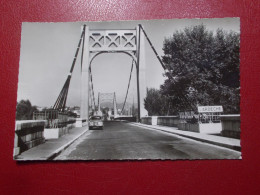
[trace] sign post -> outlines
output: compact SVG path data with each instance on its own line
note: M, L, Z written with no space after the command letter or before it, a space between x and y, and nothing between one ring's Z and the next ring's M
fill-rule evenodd
M223 112L223 107L221 106L198 106L198 113L212 113L219 112Z
M215 121L219 120L219 113L223 112L223 107L221 106L198 106L199 120L199 122L203 122L204 121L208 122L209 119L209 122ZM216 113L214 116L213 113Z

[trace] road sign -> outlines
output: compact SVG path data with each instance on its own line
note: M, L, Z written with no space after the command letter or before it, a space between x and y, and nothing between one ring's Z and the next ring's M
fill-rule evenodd
M198 106L198 112L201 113L208 113L219 112L223 112L223 107L221 106Z

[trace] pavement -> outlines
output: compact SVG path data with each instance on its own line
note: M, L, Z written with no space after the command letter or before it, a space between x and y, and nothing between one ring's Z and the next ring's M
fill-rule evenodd
M227 148L239 151L241 151L241 147L240 140L238 139L230 138L219 136L206 134L193 132L186 131L180 130L179 131L177 127L172 127L156 125L149 125L138 123L131 123L131 124L136 126L150 128L161 131L174 134L185 137L195 140L211 144Z
M110 121L112 122L104 122L104 130L90 130L52 160L179 160L187 159L191 160L200 159L241 159L241 152L207 143L199 141L175 134L171 132L165 132L157 129L153 129L152 126L141 125L136 123Z
M174 127L170 127L155 125L151 125L129 122L108 122L105 126L105 130L96 131L87 130L87 127L75 128L71 129L69 133L57 139L46 140L46 142L24 152L14 159L18 161L53 160L110 160L115 159L119 160L130 159L155 159L154 156L159 157L159 159L186 159L219 159L219 158L223 159L227 154L227 158L236 159L241 158L239 154L232 154L221 150L222 147L234 150L241 151L240 140L236 139L198 133L179 130ZM180 145L184 148L177 148L180 152L182 149L182 157L178 154L174 156L166 149L156 151L160 147L164 148L168 144L173 146L174 142L178 143L173 147L180 147L176 145ZM170 138L166 136L162 138L163 135L156 133L146 133L145 129L160 132L169 133L178 137ZM198 149L191 155L191 148L187 147L189 144ZM188 140L195 140L195 144L183 140L182 138L188 138ZM207 152L206 151L212 150L212 153L219 154L223 153L223 155L217 156ZM220 150L212 149L212 145L220 146ZM76 149L81 147L82 148L81 152ZM205 144L210 145L205 148ZM165 140L169 140L167 144ZM201 142L203 144L197 144Z
M51 160L61 153L64 150L75 141L80 137L87 132L87 127L82 127L80 128L74 128L69 130L69 134L64 135L61 137L57 139L53 139L47 140L42 144L32 148L24 152L16 157L15 160L19 161L46 160Z

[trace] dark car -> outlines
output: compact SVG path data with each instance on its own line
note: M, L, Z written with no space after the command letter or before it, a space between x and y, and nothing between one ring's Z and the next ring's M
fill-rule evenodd
M102 116L91 116L89 122L89 128L92 129L97 128L102 130L103 129L103 125Z

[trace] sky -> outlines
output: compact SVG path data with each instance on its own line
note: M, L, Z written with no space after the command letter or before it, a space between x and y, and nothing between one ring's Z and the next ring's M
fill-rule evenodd
M64 84L70 69L77 47L81 32L81 27L84 23L91 29L134 29L138 24L142 24L147 34L159 55L163 56L163 42L165 38L169 38L177 30L182 30L186 27L202 24L209 30L215 31L219 28L228 31L232 30L236 32L240 32L240 22L239 18L222 18L218 19L179 19L163 20L129 21L91 22L44 23L26 22L22 23L19 75L17 101L24 99L29 99L34 106L47 107L53 106ZM91 64L95 97L97 102L98 92L105 93L111 93L116 92L116 98L118 103L122 103L125 97L130 73L132 59L128 55L121 53L109 53L103 54L96 57ZM163 76L164 71L159 63L146 39L145 42L146 72L146 84L148 88L154 87L158 89L165 79ZM68 95L67 106L73 106L80 105L80 56L80 52L73 72ZM134 98L136 102L136 73L134 69L130 86L127 102L132 103Z

